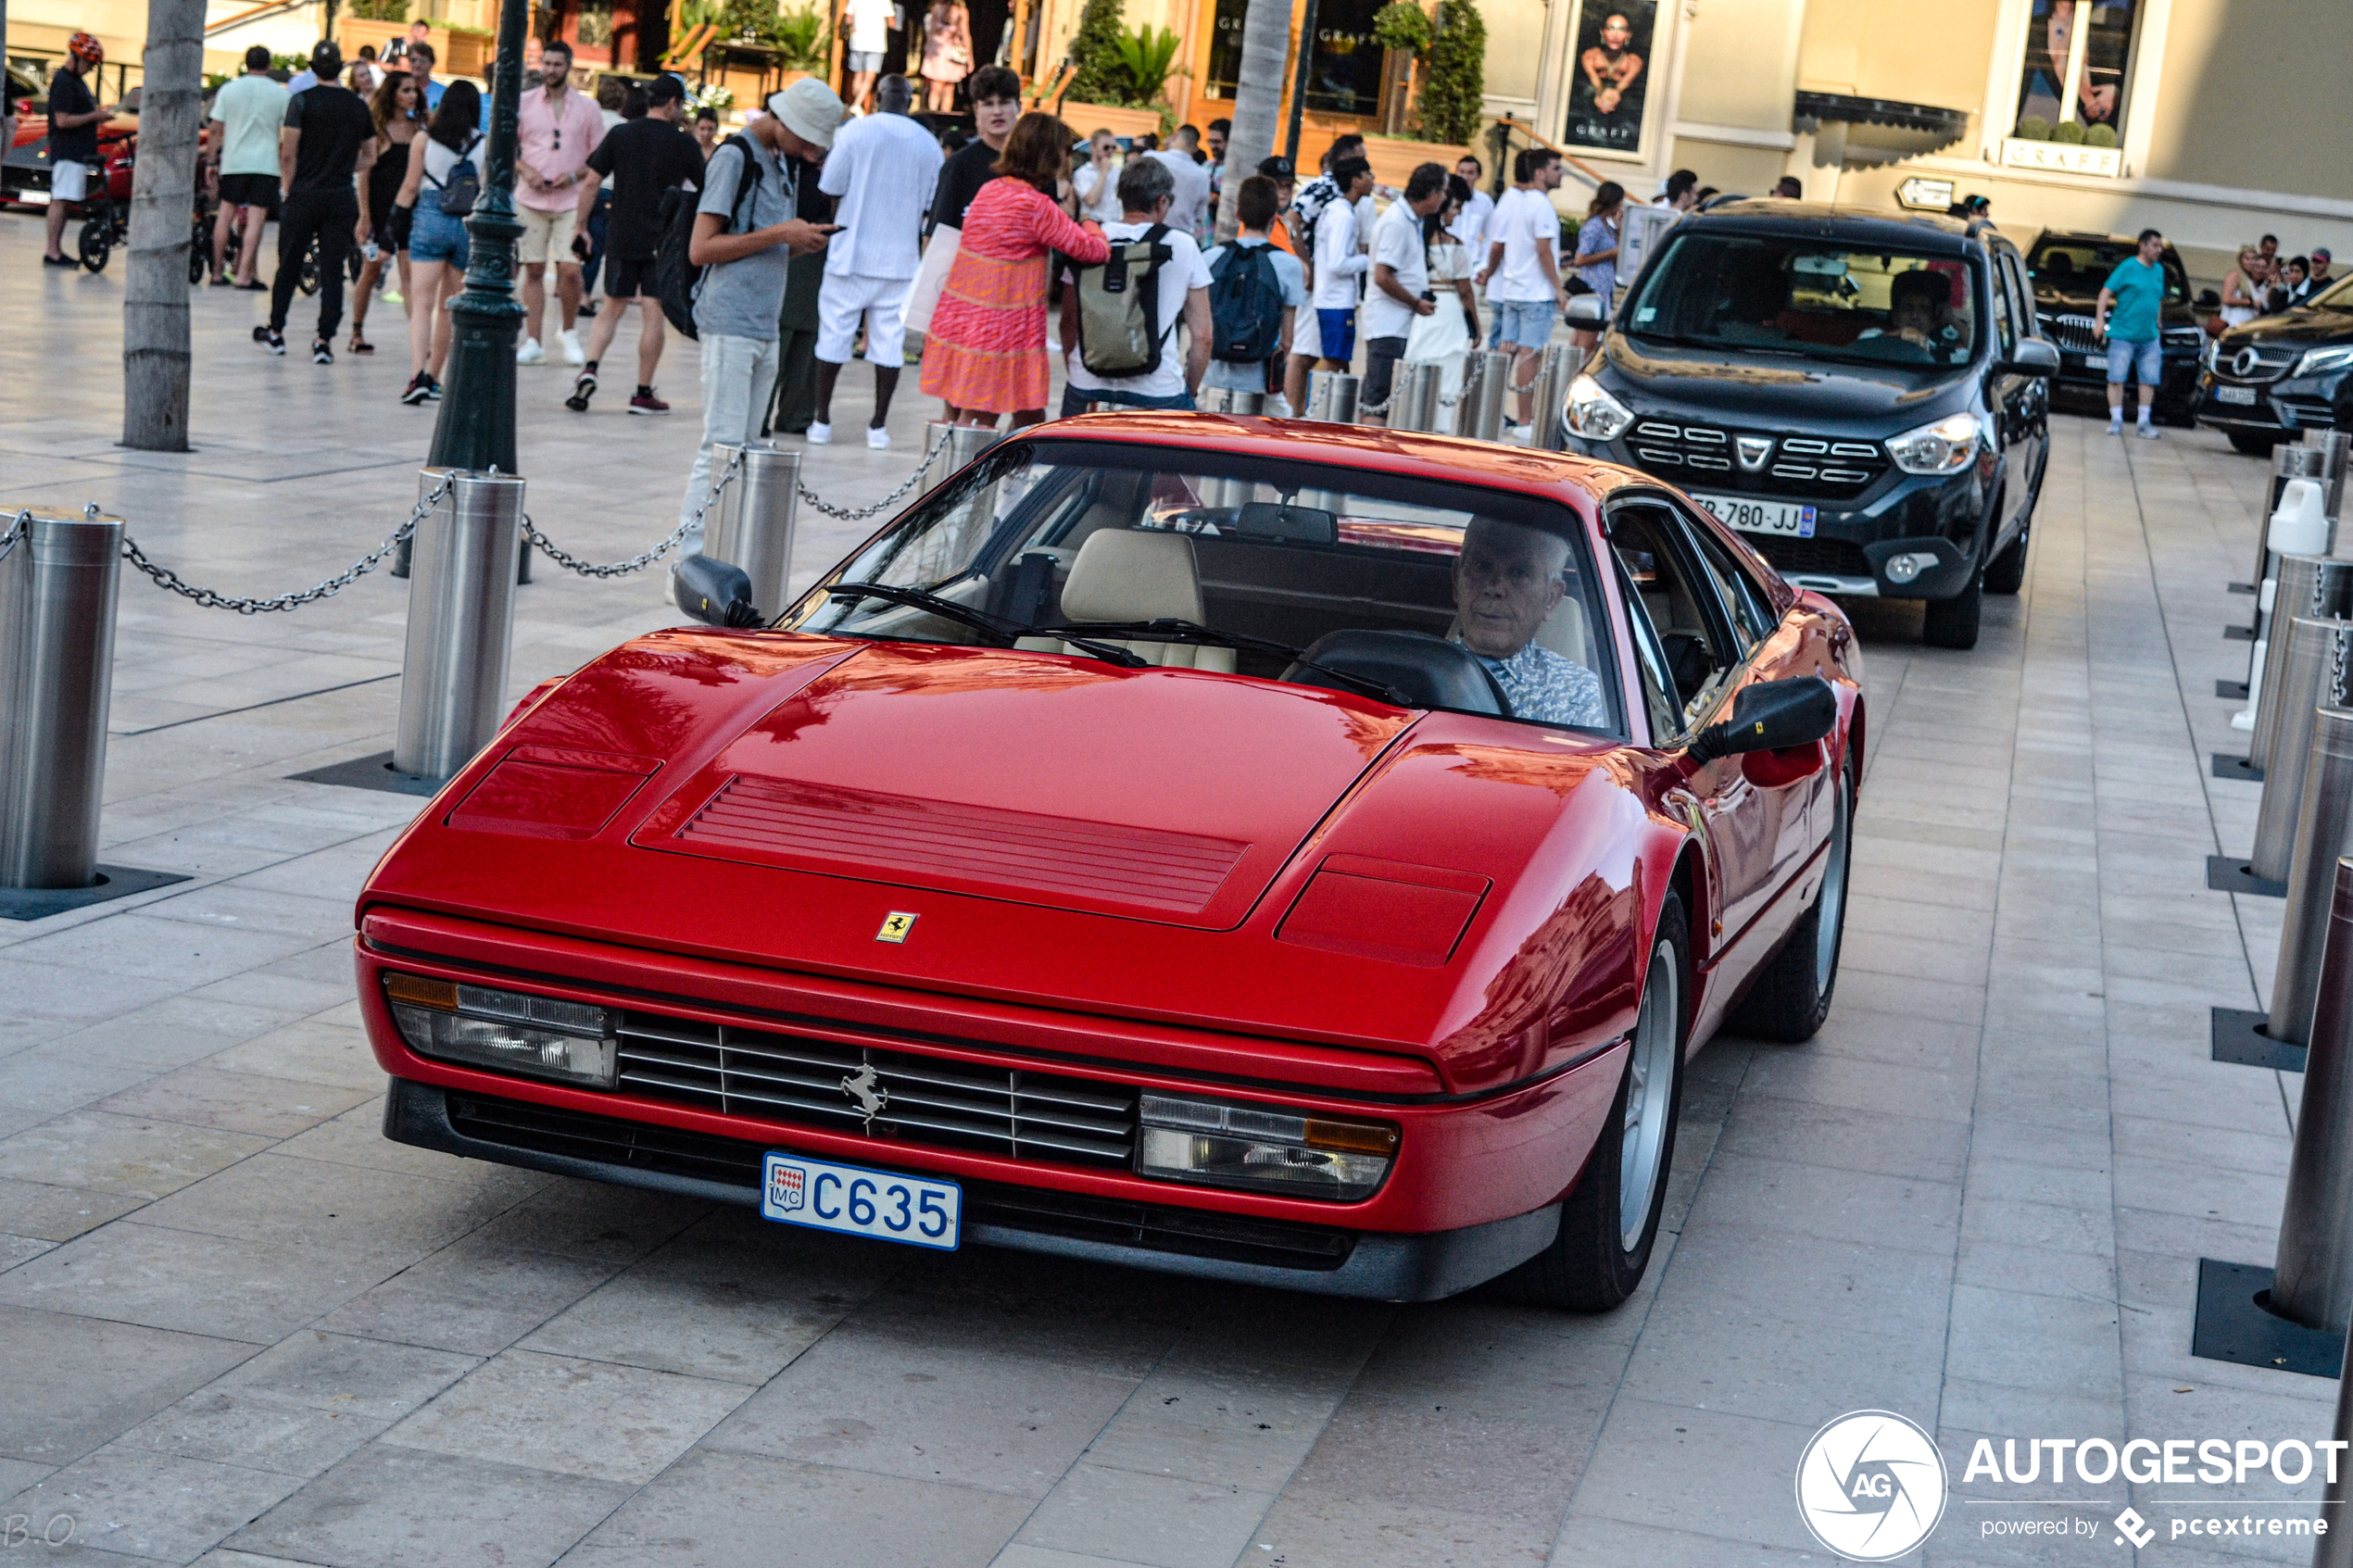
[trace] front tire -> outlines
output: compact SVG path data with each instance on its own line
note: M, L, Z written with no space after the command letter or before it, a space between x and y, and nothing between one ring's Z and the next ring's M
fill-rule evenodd
M1531 1305L1596 1312L1616 1308L1633 1293L1647 1268L1661 1222L1680 1114L1688 1016L1689 941L1686 919L1679 895L1669 892L1658 920L1629 1058L1608 1120L1562 1210L1560 1229L1552 1245L1502 1279L1503 1293Z
M84 221L78 238L78 257L84 268L92 273L102 272L108 262L112 246L108 223L103 212L94 214Z
M2243 454L2268 458L2280 442L2278 437L2233 431L2227 433L2230 443L2234 449Z
M1850 863L1854 791L1851 771L1842 767L1834 791L1834 815L1822 884L1813 908L1799 921L1780 951L1768 964L1726 1024L1730 1033L1759 1040L1788 1044L1805 1043L1818 1034L1831 1009L1837 977Z
M1987 584L1985 569L1980 568L1963 591L1947 599L1927 601L1922 635L1926 646L1960 650L1973 649L1979 638L1983 596Z
M2021 529L2017 538L1989 563L1984 575L1984 591L1996 595L2012 596L2020 593L2024 580L2030 526Z

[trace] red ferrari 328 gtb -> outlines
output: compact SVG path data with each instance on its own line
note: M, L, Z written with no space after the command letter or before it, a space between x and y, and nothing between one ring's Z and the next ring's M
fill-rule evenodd
M1687 1056L1717 1029L1801 1042L1821 1024L1835 979L1864 731L1858 648L1837 609L1791 587L1704 511L1643 475L1573 458L1429 436L1209 415L1113 414L1038 426L1001 442L886 527L766 627L738 597L741 573L705 559L681 583L711 625L644 635L537 691L386 855L359 898L356 970L396 1140L489 1160L758 1206L774 1220L935 1248L972 1242L1348 1296L1427 1300L1500 1276L1524 1299L1589 1310L1615 1306L1641 1279L1660 1221Z

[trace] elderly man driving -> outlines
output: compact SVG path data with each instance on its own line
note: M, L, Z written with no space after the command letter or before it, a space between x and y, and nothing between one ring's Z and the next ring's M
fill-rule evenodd
M1478 516L1466 528L1453 578L1458 625L1456 639L1478 659L1503 688L1516 718L1600 729L1610 723L1600 679L1585 665L1536 644L1533 639L1566 594L1570 545L1565 538L1541 530Z

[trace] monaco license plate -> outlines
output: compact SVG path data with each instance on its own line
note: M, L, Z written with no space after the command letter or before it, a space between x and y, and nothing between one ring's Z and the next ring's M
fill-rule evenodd
M765 1158L761 1210L762 1216L779 1222L939 1249L956 1249L959 1244L961 1187L953 1182L839 1164L771 1151Z
M2254 405L2257 400L2256 388L2246 386L2221 385L2214 390L2218 402L2239 405Z
M1734 529L1753 533L1806 538L1814 537L1818 509L1813 506L1694 494L1692 498L1709 509L1720 521Z

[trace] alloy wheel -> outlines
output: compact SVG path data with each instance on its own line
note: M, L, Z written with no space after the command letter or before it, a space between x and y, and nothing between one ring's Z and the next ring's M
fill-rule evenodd
M1663 1169L1680 1045L1680 981L1673 947L1663 940L1655 947L1645 983L1633 1040L1622 1135L1619 1193L1621 1248L1629 1252L1641 1247Z

